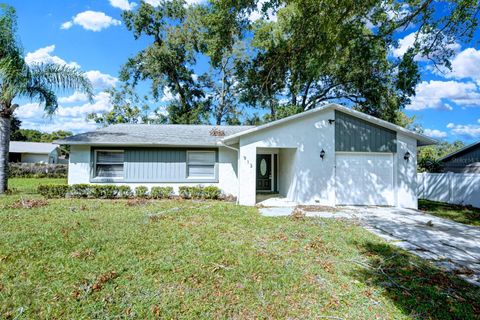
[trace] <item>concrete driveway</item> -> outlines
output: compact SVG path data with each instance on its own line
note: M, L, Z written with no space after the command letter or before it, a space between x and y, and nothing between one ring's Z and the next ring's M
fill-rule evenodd
M438 266L446 270L455 271L463 278L473 284L480 286L480 228L466 225L433 216L414 210L385 207L338 207L332 210L323 210L315 211L314 207L304 208L305 215L315 217L351 219L356 221L366 229L378 235L392 244L409 251L421 257L432 261ZM288 215L286 208L263 208L259 210L265 215Z

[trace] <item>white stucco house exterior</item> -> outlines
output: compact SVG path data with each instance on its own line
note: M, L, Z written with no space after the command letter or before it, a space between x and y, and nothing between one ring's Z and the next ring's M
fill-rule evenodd
M240 205L255 205L260 195L271 194L299 204L340 205L381 205L411 208L417 208L416 181L417 161L417 146L437 143L433 139L387 122L336 104L331 104L256 127L246 126L168 125L125 124L112 126L66 138L56 143L71 145L68 180L68 184L91 183L118 184L154 186L173 186L175 190L184 185L216 185L226 194L236 196Z
M11 141L9 147L9 162L34 163L38 163L53 164L58 163L59 153L58 147L56 144L48 143L31 142L15 141Z

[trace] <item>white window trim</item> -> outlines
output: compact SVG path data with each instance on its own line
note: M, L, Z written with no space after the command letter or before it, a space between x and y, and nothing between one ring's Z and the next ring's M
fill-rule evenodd
M187 150L186 157L186 179L189 180L204 180L206 179L211 180L216 179L217 174L216 173L217 168L216 151L212 150ZM190 165L211 166L214 168L212 176L196 177L190 177L188 173L189 171L189 167ZM213 153L214 155L214 162L209 164L202 164L196 163L190 164L189 159L189 154L191 153Z
M98 160L98 152L106 152L119 153L123 153L125 156L125 151L123 150L117 149L113 150L109 149L95 149L94 152L93 173L93 179L100 179L119 180L123 180L124 178L124 170L123 172L123 176L121 177L111 177L101 176L97 175L97 164L104 165L117 165L120 163L106 162L98 163L97 158ZM121 165L123 166L123 171L125 168L125 162Z

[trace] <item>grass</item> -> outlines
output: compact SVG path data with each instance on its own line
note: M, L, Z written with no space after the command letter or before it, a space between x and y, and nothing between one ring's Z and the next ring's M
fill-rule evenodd
M439 202L421 199L419 202L419 209L433 215L440 217L449 219L460 223L472 225L476 226L480 226L480 208L475 208L471 206L466 206L450 204Z
M17 193L24 194L35 194L38 184L67 184L67 179L44 178L40 179L36 178L10 178L9 181L9 188L13 194Z
M256 209L222 202L166 201L124 201L63 199L43 201L36 195L15 194L0 198L0 318L127 318L242 319L265 318L400 319L423 318L450 319L475 319L480 313L480 290L424 261L390 245L356 225L345 221L298 217L272 218L260 216ZM34 184L35 181L14 180L12 186Z

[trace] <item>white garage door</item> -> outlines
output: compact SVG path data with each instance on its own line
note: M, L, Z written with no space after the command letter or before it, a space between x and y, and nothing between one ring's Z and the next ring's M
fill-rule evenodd
M394 205L393 163L393 153L380 154L372 153L336 153L336 202L340 205Z

